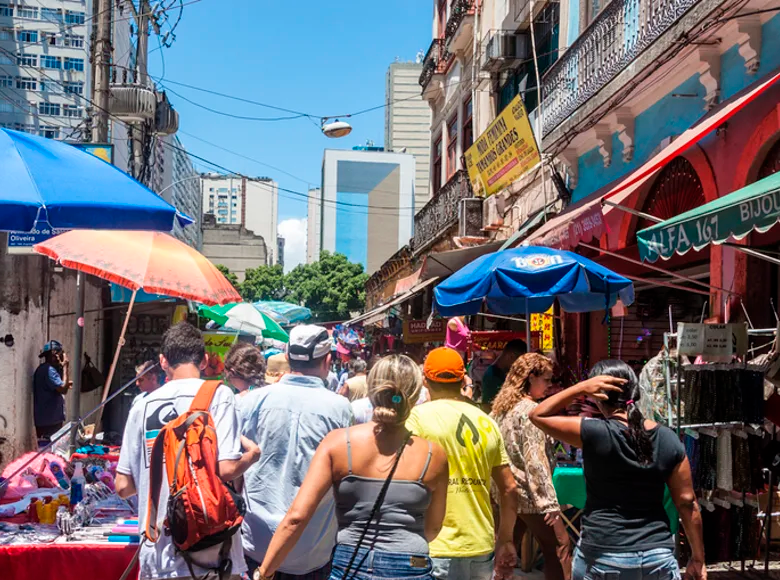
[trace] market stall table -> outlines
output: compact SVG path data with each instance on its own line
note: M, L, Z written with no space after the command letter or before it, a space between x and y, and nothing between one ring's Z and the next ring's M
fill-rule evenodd
M95 578L120 578L132 559L137 549L137 545L101 543L100 544L56 542L47 544L17 544L0 546L0 568L3 578L13 579L34 578L41 580L84 580L85 575ZM130 578L136 578L138 574L137 566L131 573Z

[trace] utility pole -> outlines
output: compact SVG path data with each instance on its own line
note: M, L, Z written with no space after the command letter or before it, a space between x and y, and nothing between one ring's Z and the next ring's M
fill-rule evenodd
M110 70L112 47L111 49L113 0L96 0L98 15L96 24L95 63L94 94L92 141L98 143L106 143L108 139L108 129L110 98Z
M138 36L136 50L137 76L134 83L142 87L149 87L148 66L148 56L149 20L150 12L148 0L139 0L137 12L132 0L128 1L135 18ZM142 182L144 176L145 140L147 127L142 123L132 125L133 177Z

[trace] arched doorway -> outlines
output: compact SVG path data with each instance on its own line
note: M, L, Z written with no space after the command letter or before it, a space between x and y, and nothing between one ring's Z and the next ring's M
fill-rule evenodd
M774 174L780 171L780 140L778 140L770 149L767 154L759 169L757 179L759 180Z

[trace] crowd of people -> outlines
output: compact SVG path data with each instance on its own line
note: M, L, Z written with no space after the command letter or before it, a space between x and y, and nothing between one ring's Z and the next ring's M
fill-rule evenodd
M541 353L527 353L523 342L510 343L488 374L496 386L483 387L482 400L474 402L462 350L448 346L432 349L421 364L402 354L353 361L341 377L331 369L331 338L325 328L304 324L291 329L287 352L266 359L254 345L237 344L226 357L224 384L217 387L207 407L216 436L219 479L241 495L242 527L225 544L182 555L168 532L140 546L141 579L212 577L293 580L411 579L422 580L504 580L514 576L521 537L530 532L541 547L546 580L631 580L647 577L668 580L680 578L673 537L662 501L667 485L680 514L691 555L686 571L693 580L706 580L701 519L684 448L673 431L641 416L638 380L629 366L617 360L595 364L589 379L550 396L554 363ZM203 339L197 328L181 322L164 333L159 360L138 367L140 395L134 401L124 434L116 481L117 492L124 498L137 494L142 531L151 515L160 529L165 529L165 511L149 505L152 446L165 425L186 413L205 384L200 377L207 360ZM553 486L553 440L582 449L587 495L579 543L573 548ZM602 416L588 419L561 414L571 403L585 396L597 404ZM165 482L158 491L160 507L170 502ZM54 392L65 387L64 377L49 378ZM46 366L39 383L51 374Z

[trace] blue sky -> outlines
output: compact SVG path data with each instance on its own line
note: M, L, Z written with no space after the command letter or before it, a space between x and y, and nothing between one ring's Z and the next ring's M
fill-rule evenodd
M398 57L403 61L413 60L419 50L427 50L431 38L432 0L393 0L382 2L355 0L332 2L273 2L266 0L206 0L186 6L172 47L164 50L164 77L160 49L149 54L150 72L154 77L175 81L320 116L340 115L383 104L385 97L385 76L388 66ZM180 114L180 138L189 151L243 174L272 177L285 189L305 193L309 186L319 186L324 148L350 148L372 139L377 146L384 143L384 109L349 119L354 129L350 136L336 141L324 137L308 118L272 123L232 119L205 111L170 93L169 97ZM272 117L286 114L169 84L168 88L205 106L238 115ZM294 194L280 191L279 221L306 218L306 200ZM268 164L295 176L246 160L197 141L190 134ZM158 47L154 36L150 41L150 51Z

